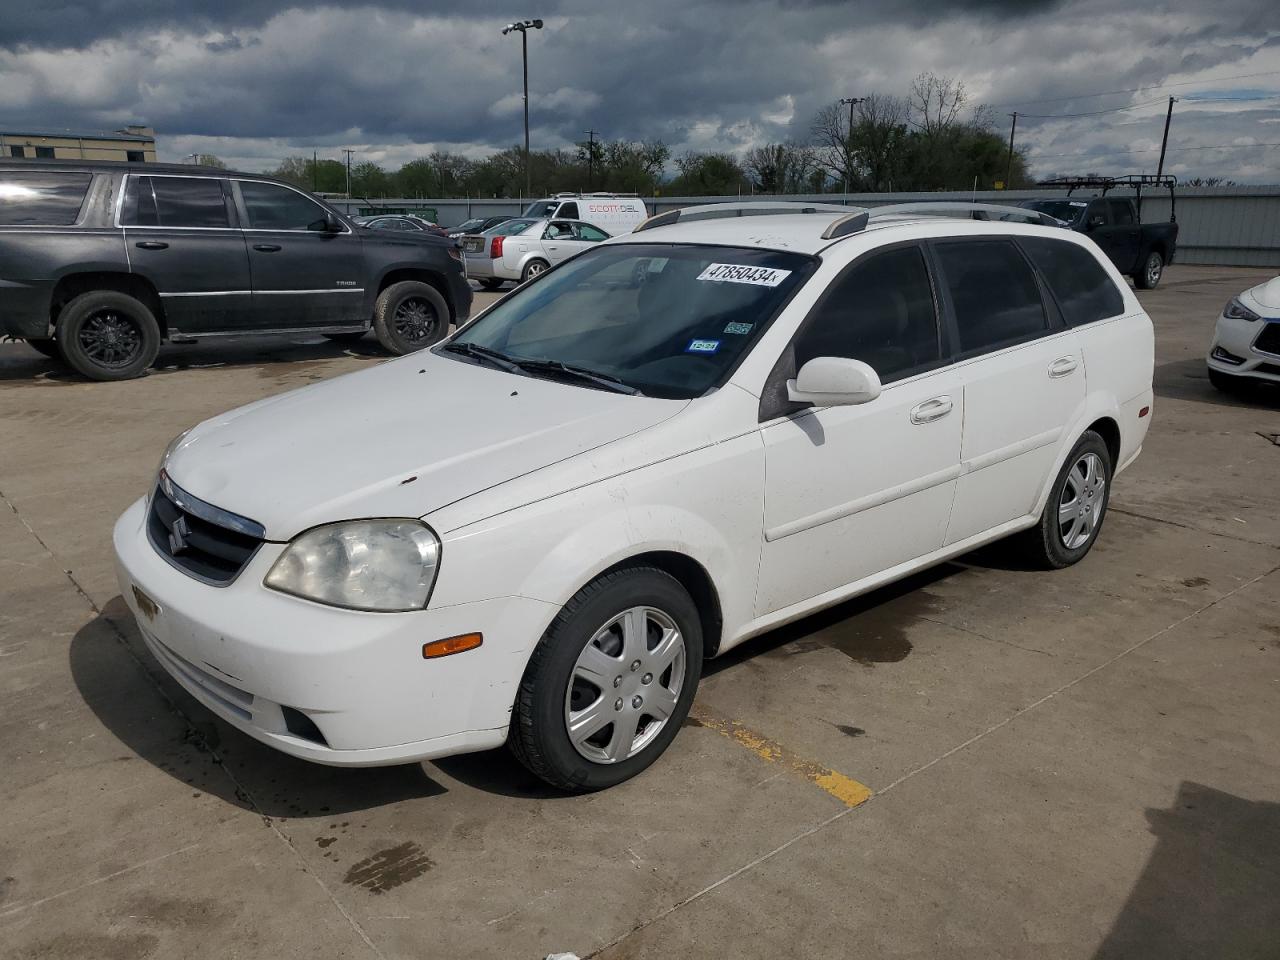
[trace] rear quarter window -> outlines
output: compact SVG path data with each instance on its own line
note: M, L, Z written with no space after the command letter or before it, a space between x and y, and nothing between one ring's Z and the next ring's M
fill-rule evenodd
M0 225L25 225L52 226L71 225L77 221L92 179L89 173L0 172Z
M1041 274L1057 302L1068 325L1075 327L1116 316L1124 312L1123 295L1105 269L1089 251L1078 244L1042 238L1023 238L1020 243Z
M962 356L970 356L1031 340L1048 332L1048 320L1032 268L1013 243L1005 239L940 241L935 249L954 311Z

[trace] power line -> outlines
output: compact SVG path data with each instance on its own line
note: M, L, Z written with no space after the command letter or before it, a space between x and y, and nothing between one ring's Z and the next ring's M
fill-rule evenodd
M1145 153L1158 153L1160 148L1147 148L1130 150L1108 150L1100 154L1090 154L1086 152L1076 152L1057 154L1033 154L1028 156L1027 160L1034 160L1073 157L1085 158L1104 157ZM1241 149L1261 147L1280 147L1280 142L1266 142L1264 143L1203 145L1191 146L1172 146L1168 148L1169 152L1181 151L1227 149Z
M1166 98L1161 97L1125 106L1095 111L1067 114L1045 115L1036 115L1019 112L1018 116L1031 119L1051 119L1088 117L1131 110L1157 103L1163 103Z
M1174 88L1179 87L1266 76L1280 75L1280 69L1225 77L1209 78L1204 80L1186 81L1157 85L1149 85L1126 89L1031 100L992 104L987 105L995 108L1020 106L1029 104L1059 102L1097 97Z
M1220 102L1257 102L1280 99L1280 94L1273 95L1244 97L1189 97L1181 98L1182 102L1187 103Z

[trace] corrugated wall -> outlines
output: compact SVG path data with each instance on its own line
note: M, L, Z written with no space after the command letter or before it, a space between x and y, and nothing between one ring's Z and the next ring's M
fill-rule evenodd
M1176 199L1177 218L1180 226L1177 262L1192 264L1280 267L1280 186L1240 186L1179 189ZM440 223L450 227L471 217L520 214L526 202L520 200L389 199L372 201L331 201L353 213L372 207L435 209ZM783 197L754 196L740 199L794 201L870 206L889 203L931 200L975 200L994 203L1064 194L1055 191L1029 190L1025 191L1000 191L787 196ZM657 197L644 200L653 213L695 204L721 202L739 199L735 197ZM1159 191L1143 195L1143 220L1160 220L1169 218L1169 199ZM1127 195L1117 190L1116 196Z

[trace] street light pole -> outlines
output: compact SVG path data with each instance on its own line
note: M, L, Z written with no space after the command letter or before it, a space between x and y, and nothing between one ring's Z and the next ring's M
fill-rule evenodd
M505 35L516 30L521 34L522 42L524 130L525 193L527 198L531 192L530 143L527 44L527 30L532 29L542 29L544 22L540 19L528 19L508 24L501 32Z
M1005 190L1011 189L1011 181L1012 165L1014 154L1014 139L1018 114L1016 111L1010 114L1012 121L1008 148L1007 167L1005 182Z
M351 197L351 157L354 152L352 149L343 149L346 156L346 195L349 200Z
M1173 106L1176 98L1170 95L1164 129L1158 166L1157 177L1162 175L1166 152L1168 136Z

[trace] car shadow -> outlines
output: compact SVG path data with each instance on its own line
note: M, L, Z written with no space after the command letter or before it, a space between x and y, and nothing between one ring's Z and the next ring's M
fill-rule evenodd
M1114 924L1094 956L1094 960L1133 960L1137 958L1176 960L1210 957L1276 957L1280 938L1280 803L1248 800L1195 782L1182 782L1172 807L1145 812L1156 845Z
M1202 358L1173 361L1157 365L1154 372L1153 387L1156 397L1196 401L1230 407L1257 407L1280 409L1280 388L1264 382L1243 382L1236 391L1229 393L1219 390L1209 382L1206 363Z
M113 599L100 615L80 629L70 643L70 672L82 698L103 725L135 755L199 792L275 819L322 818L445 793L446 788L428 776L421 764L368 768L329 767L293 758L254 740L213 715L172 680L144 646L132 616L120 597Z

